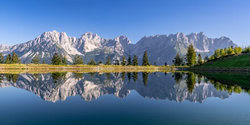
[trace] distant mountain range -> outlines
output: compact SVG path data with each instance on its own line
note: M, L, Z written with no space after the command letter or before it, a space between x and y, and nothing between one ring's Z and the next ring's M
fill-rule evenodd
M49 32L45 32L33 40L23 43L12 46L0 45L0 51L5 56L10 53L15 52L17 53L23 63L30 63L33 57L39 55L42 62L43 58L49 64L54 53L59 53L65 56L70 64L72 63L75 55L79 55L83 56L85 64L92 59L95 59L95 61L100 61L105 62L108 56L114 61L120 60L123 55L127 57L135 55L139 56L139 64L145 50L147 50L150 62L151 63L164 64L165 62L172 63L172 61L177 52L182 55L186 55L187 47L191 44L193 44L197 52L201 53L204 57L206 55L210 56L216 49L220 48L224 48L232 46L237 46L233 41L226 37L214 38L209 38L203 33L192 33L188 35L181 33L172 34L168 35L156 35L152 36L144 37L134 44L125 36L120 36L113 39L108 39L102 38L96 34L89 32L83 34L80 38L70 37L64 32L51 31Z

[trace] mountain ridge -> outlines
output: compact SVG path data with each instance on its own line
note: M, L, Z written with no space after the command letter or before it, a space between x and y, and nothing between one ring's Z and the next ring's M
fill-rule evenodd
M197 52L201 53L204 55L211 55L213 51L219 48L225 48L231 46L238 46L229 38L224 36L219 38L208 38L203 32L197 33L191 33L187 35L183 33L179 33L166 35L159 35L145 36L135 43L132 43L129 38L123 35L116 37L112 39L103 38L97 34L91 32L87 32L82 35L78 38L69 36L64 32L58 32L54 30L53 31L45 32L40 35L33 40L29 40L28 42L17 44L12 46L0 45L0 50L5 56L10 53L15 52L18 54L23 63L29 63L35 55L38 55L48 63L49 63L54 53L59 53L66 57L69 63L72 63L75 55L83 56L85 63L92 59L104 62L108 56L111 58L113 62L116 60L121 60L121 56L137 55L140 61L145 50L147 50L149 54L149 59L155 61L160 64L167 62L171 63L171 61L176 54L176 53L180 53L181 55L185 55L188 45L193 44Z

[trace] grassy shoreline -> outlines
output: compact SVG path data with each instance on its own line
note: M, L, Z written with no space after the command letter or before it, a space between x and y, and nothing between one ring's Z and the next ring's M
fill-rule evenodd
M131 66L111 65L58 65L40 64L0 64L0 73L26 73L39 72L43 73L50 72L167 72L181 70L185 70L188 68L185 66Z

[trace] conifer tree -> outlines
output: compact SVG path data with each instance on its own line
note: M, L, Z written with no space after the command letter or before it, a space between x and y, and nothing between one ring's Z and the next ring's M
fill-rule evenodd
M126 64L126 57L124 55L122 58L122 65L125 66Z
M14 52L13 52L11 60L11 63L14 64L20 63L20 61L17 54Z
M179 66L183 64L183 60L180 56L179 53L177 53L175 58L174 58L173 62L175 66Z
M62 64L62 60L60 55L57 53L55 53L52 58L51 63L51 64L56 65L61 65Z
M235 47L234 49L234 53L237 54L243 53L242 52L242 48L240 47Z
M31 63L35 64L39 64L40 60L38 55L34 55L36 56L32 59Z
M4 58L2 53L0 53L0 64L3 64L4 62Z
M131 59L132 61L130 54L127 61L127 65L132 65Z
M108 58L105 65L111 65L111 60L109 56Z
M63 56L62 59L62 63L63 65L67 65L67 60L66 56Z
M198 63L200 66L203 62L202 57L199 53L198 58Z
M217 60L218 57L219 59L221 55L220 54L220 49L217 49L216 51L215 49L214 56Z
M133 61L133 66L138 66L138 57L135 55L134 54Z
M96 61L95 63L94 59L90 59L92 60L87 64L90 65L96 65Z
M186 55L187 63L190 67L191 66L195 65L196 61L196 53L194 48L192 44L188 46L188 50Z
M147 51L144 51L143 60L141 61L143 61L142 65L144 66L148 66L149 65L148 54L147 56Z
M235 54L233 48L231 47L230 46L227 50L227 55L231 55Z
M11 64L12 59L11 54L8 54L5 61L5 64Z
M83 57L79 55L75 55L77 56L74 56L74 59L73 64L75 65L79 64L83 64L84 62L83 61Z
M46 63L44 58L42 64L46 64Z
M222 56L222 57L226 55L225 51L223 50L225 49L220 49L220 56Z

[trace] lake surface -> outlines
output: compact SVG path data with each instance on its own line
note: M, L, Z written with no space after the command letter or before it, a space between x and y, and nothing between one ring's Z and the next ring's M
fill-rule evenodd
M27 125L53 125L57 124L64 125L80 124L111 125L131 125L135 124L144 125L209 125L250 125L250 102L249 87L241 84L232 84L222 83L221 80L210 79L199 74L189 73L105 73L107 74L91 73L79 74L70 73L29 74L0 74L0 117L1 125L15 124L20 125L22 124ZM250 80L239 80L247 83Z

